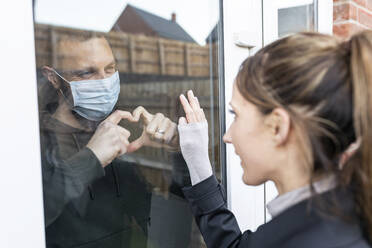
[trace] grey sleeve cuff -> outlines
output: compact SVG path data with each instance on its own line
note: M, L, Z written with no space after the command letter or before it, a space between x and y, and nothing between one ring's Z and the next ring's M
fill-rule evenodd
M190 202L192 211L196 216L201 215L208 214L218 209L226 204L225 193L223 188L218 182L215 176L213 175L201 182L193 186L183 188L184 195L188 200Z

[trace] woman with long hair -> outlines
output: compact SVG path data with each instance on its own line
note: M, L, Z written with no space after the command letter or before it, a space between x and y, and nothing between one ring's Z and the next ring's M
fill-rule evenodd
M184 189L185 196L190 202L192 210L205 241L208 247L291 247L296 248L345 247L360 248L371 247L372 229L372 31L364 31L345 41L333 36L317 33L301 33L285 37L266 46L243 62L234 83L232 98L230 104L235 118L224 137L224 142L232 144L241 160L244 184L259 185L268 181L274 181L279 195L266 206L274 219L259 227L256 232L246 231L241 233L234 215L227 208L224 193L213 174L208 156L208 124L197 99L190 90L187 97L181 95L180 100L187 116L179 119L179 127L181 149L190 171L192 186Z

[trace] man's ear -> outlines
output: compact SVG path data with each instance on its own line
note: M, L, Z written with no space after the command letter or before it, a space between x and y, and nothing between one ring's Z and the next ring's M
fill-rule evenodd
M60 83L59 79L58 79L56 74L52 68L48 66L43 66L42 68L42 72L45 78L52 84L55 89L59 89L60 87Z
M276 145L282 145L288 141L290 133L291 124L290 117L288 113L288 112L281 108L275 108L266 118L265 123L270 130L269 130Z

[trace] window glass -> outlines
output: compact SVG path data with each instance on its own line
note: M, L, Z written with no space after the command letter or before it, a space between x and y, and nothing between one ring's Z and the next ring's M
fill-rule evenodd
M314 4L313 3L309 4L286 8L282 8L278 9L278 30L279 38L293 33L304 31L315 31Z
M179 95L189 89L193 90L206 114L209 123L210 141L209 153L216 175L220 179L221 165L219 159L219 151L218 54L219 0L198 1L194 0L125 1L121 0L100 1L96 0L36 0L34 5L35 19L35 44L37 69L44 203L47 247L205 247L188 205L183 196L182 187L190 185L188 170L179 149L177 127L178 118L184 115L178 99ZM128 133L124 130L130 131L130 148L126 153L119 144L123 144ZM138 116L139 120L130 120L130 116ZM125 111L119 116L115 110Z

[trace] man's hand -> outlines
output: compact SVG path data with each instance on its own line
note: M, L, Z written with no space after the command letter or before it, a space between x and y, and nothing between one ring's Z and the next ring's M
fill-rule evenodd
M139 121L141 117L144 123L142 135L136 140L130 143L128 148L128 152L133 152L137 150L143 146L158 147L163 147L169 149L174 149L179 146L178 137L177 124L173 122L168 118L163 115L162 113L158 113L154 115L149 113L144 107L141 106L136 108L133 112L133 117L134 121Z
M88 143L87 147L92 150L100 162L103 167L107 166L109 164L117 157L127 152L128 150L129 143L128 139L130 135L130 132L124 128L119 126L118 123L123 119L128 119L130 122L135 120L130 112L117 110L108 117L100 124L92 137Z

